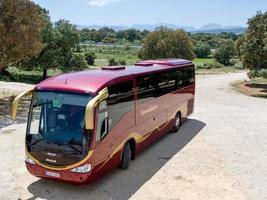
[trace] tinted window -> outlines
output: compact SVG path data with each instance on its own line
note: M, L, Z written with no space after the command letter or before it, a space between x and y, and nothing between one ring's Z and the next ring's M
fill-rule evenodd
M195 76L194 72L194 68L192 65L191 67L185 68L183 70L184 81L182 82L184 82L183 85L185 87L190 85L194 83L194 76Z
M143 76L137 78L138 104L142 103L146 101L166 94L177 90L183 87L189 86L190 85L194 83L194 68L192 67L188 67L188 68L172 70L173 71L165 71L152 74Z
M108 105L109 128L109 131L116 125L125 114L134 109L134 92L133 81L127 81L122 83L121 83L111 86L108 88L109 92L109 97L107 101Z
M139 104L144 102L148 100L150 100L156 97L157 95L158 89L158 85L155 79L155 75L153 74L154 75L150 75L142 76L137 78L137 84L138 98L138 102Z

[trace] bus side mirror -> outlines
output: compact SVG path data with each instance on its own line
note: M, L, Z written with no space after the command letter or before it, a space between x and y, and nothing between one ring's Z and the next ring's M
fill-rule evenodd
M17 114L17 110L18 106L19 103L22 98L27 96L32 95L34 89L32 89L21 93L15 97L11 105L11 109L10 116L13 118L11 119L16 119Z
M91 100L89 102L86 107L85 116L85 128L88 129L94 129L94 123L95 125L94 116L94 112L97 105L102 101L107 98L108 98L108 90L106 87L99 92L97 96L96 96Z

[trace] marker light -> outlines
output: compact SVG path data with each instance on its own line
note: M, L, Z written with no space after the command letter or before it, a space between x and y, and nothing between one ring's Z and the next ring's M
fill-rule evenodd
M34 166L35 162L36 161L32 160L26 153L25 158L25 162L31 164L33 164Z
M90 163L79 167L78 167L71 169L72 172L81 173L86 173L90 171L92 166L91 165Z

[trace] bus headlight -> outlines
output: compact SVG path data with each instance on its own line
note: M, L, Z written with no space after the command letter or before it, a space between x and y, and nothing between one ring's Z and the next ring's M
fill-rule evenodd
M25 156L25 162L31 164L33 164L34 166L35 162L35 161L31 159L28 155L27 153Z
M71 169L72 172L81 173L86 173L90 171L92 166L91 165L90 163L79 167L78 167Z

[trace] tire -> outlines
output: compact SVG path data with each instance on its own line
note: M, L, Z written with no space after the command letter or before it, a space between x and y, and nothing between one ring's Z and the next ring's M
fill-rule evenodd
M172 130L173 133L176 133L179 129L181 125L181 117L180 113L177 113L175 119L174 120L174 124Z
M124 146L121 162L121 169L125 170L128 169L129 165L130 165L131 157L131 151L129 143L128 143Z

